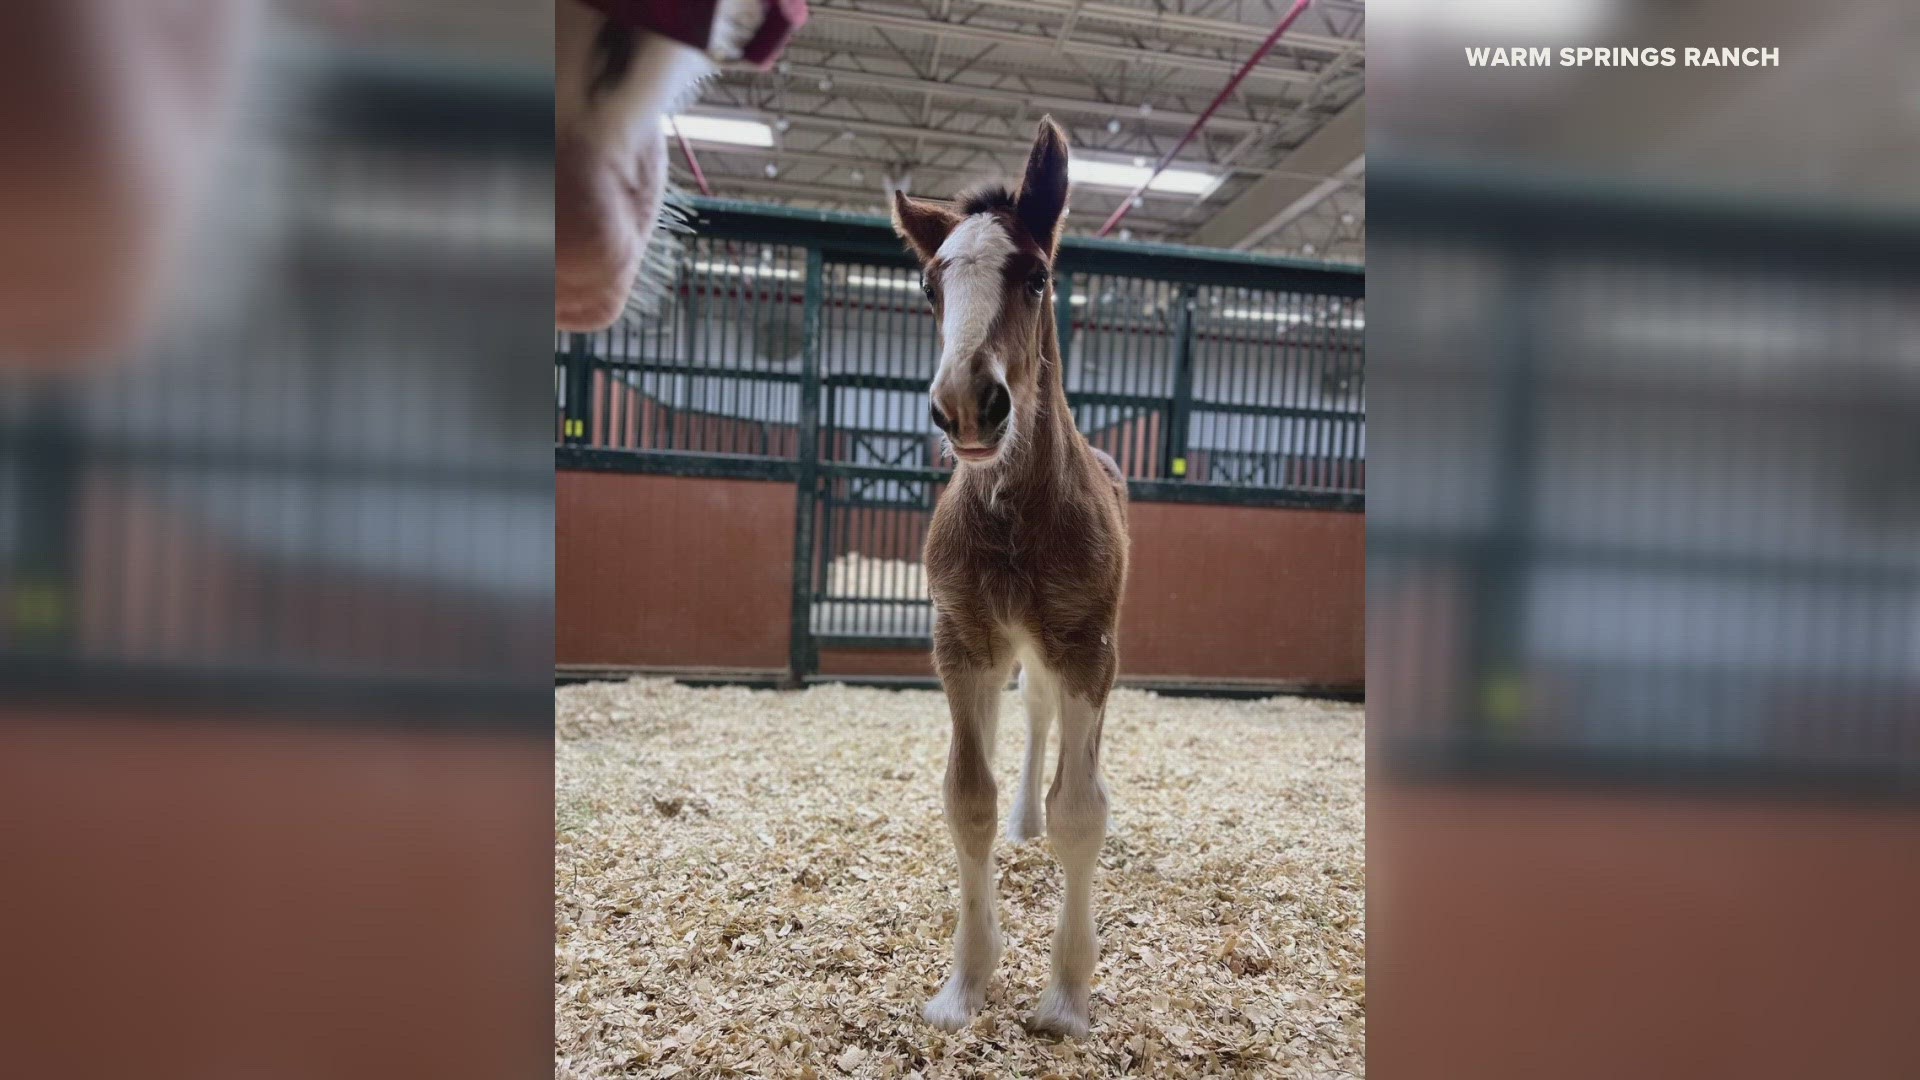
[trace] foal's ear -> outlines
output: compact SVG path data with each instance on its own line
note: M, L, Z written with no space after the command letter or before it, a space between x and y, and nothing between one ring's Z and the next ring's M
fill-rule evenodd
M909 243L923 263L933 259L944 241L961 218L958 214L942 205L912 199L896 188L893 203L893 222L896 232Z
M1059 225L1067 204L1069 154L1065 132L1048 116L1040 120L1021 187L1016 199L1016 214L1033 239L1052 255L1057 241Z

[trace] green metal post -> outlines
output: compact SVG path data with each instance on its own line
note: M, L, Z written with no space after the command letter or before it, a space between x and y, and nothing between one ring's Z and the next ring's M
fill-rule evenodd
M77 403L65 387L52 387L23 414L23 438L19 445L20 478L17 489L18 528L10 582L0 628L13 651L67 659L72 652L77 622L78 591L74 565L79 549L78 527L86 445L78 434Z
M566 398L563 422L563 442L570 445L585 445L588 441L588 423L592 382L591 375L592 356L589 335L572 332L569 337L566 365Z
M808 248L803 309L803 335L797 423L798 463L790 633L790 682L801 685L816 667L810 620L814 556L813 541L818 469L818 431L820 346L824 292L824 259L819 247Z
M1197 291L1194 285L1188 284L1180 287L1176 294L1174 377L1173 394L1163 446L1162 476L1175 480L1185 480L1188 473L1188 456L1189 425L1192 403L1193 313Z

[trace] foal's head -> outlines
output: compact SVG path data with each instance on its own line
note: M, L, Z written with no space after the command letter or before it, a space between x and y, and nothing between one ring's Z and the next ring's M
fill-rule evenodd
M1041 120L1019 191L1011 193L999 186L976 190L951 205L912 199L896 191L893 222L923 266L923 287L940 323L941 358L930 389L932 421L947 435L954 453L961 461L979 464L995 463L1030 428L1035 414L1044 335L1051 310L1052 268L1067 194L1068 151L1064 133L1050 118Z

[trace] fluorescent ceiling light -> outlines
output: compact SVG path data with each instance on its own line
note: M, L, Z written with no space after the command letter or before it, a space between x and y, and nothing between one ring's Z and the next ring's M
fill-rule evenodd
M1069 178L1074 183L1130 190L1137 189L1153 171L1149 167L1075 157L1069 161ZM1221 180L1213 174L1191 169L1167 168L1152 180L1148 190L1197 196L1209 193Z
M794 268L760 265L749 262L733 263L708 260L695 260L692 268L699 275L754 279L799 280L804 279L804 272ZM917 277L851 273L844 280L849 287L889 290L906 293L917 293L922 288Z
M797 280L804 276L801 271L789 268L761 266L750 264L737 264L699 260L694 262L693 269L700 274L750 278L761 277L782 280Z
M875 288L903 292L919 292L921 288L918 278L860 274L849 274L845 282L850 286L864 288Z
M1466 35L1466 40L1477 44L1485 36L1498 34L1504 40L1550 43L1584 41L1614 22L1614 9L1621 6L1608 0L1556 0L1547 4L1534 0L1458 0L1436 4L1421 0L1389 0L1383 5L1374 5L1374 21L1393 20L1390 25L1431 35L1435 29Z
M773 144L773 131L769 125L758 121L709 116L681 115L670 118L675 130L689 140L770 148Z
M1365 325L1363 317L1351 315L1329 319L1317 319L1309 315L1272 308L1231 308L1216 312L1218 318L1240 321L1273 322L1289 326L1298 325L1308 325L1323 329L1364 330Z
M1226 309L1218 312L1218 317L1229 320L1271 322L1294 325L1308 321L1305 316L1291 312L1273 309Z

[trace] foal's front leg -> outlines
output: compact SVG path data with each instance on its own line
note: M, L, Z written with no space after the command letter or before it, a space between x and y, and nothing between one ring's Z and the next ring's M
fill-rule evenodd
M1106 693L1103 688L1092 698L1062 686L1060 697L1061 745L1057 768L1046 802L1046 830L1064 872L1065 887L1053 945L1051 982L1043 993L1031 1024L1035 1029L1078 1038L1087 1035L1090 1019L1090 982L1099 951L1092 913L1092 887L1100 848L1107 830L1108 799L1100 768L1100 738Z
M1000 698L1011 664L988 668L941 665L952 719L952 740L944 785L946 817L959 859L960 903L955 933L953 970L944 987L925 1007L924 1014L929 1023L948 1031L964 1027L983 1004L988 981L1002 951L1002 939L998 921L991 855L997 820L996 791L991 765Z

